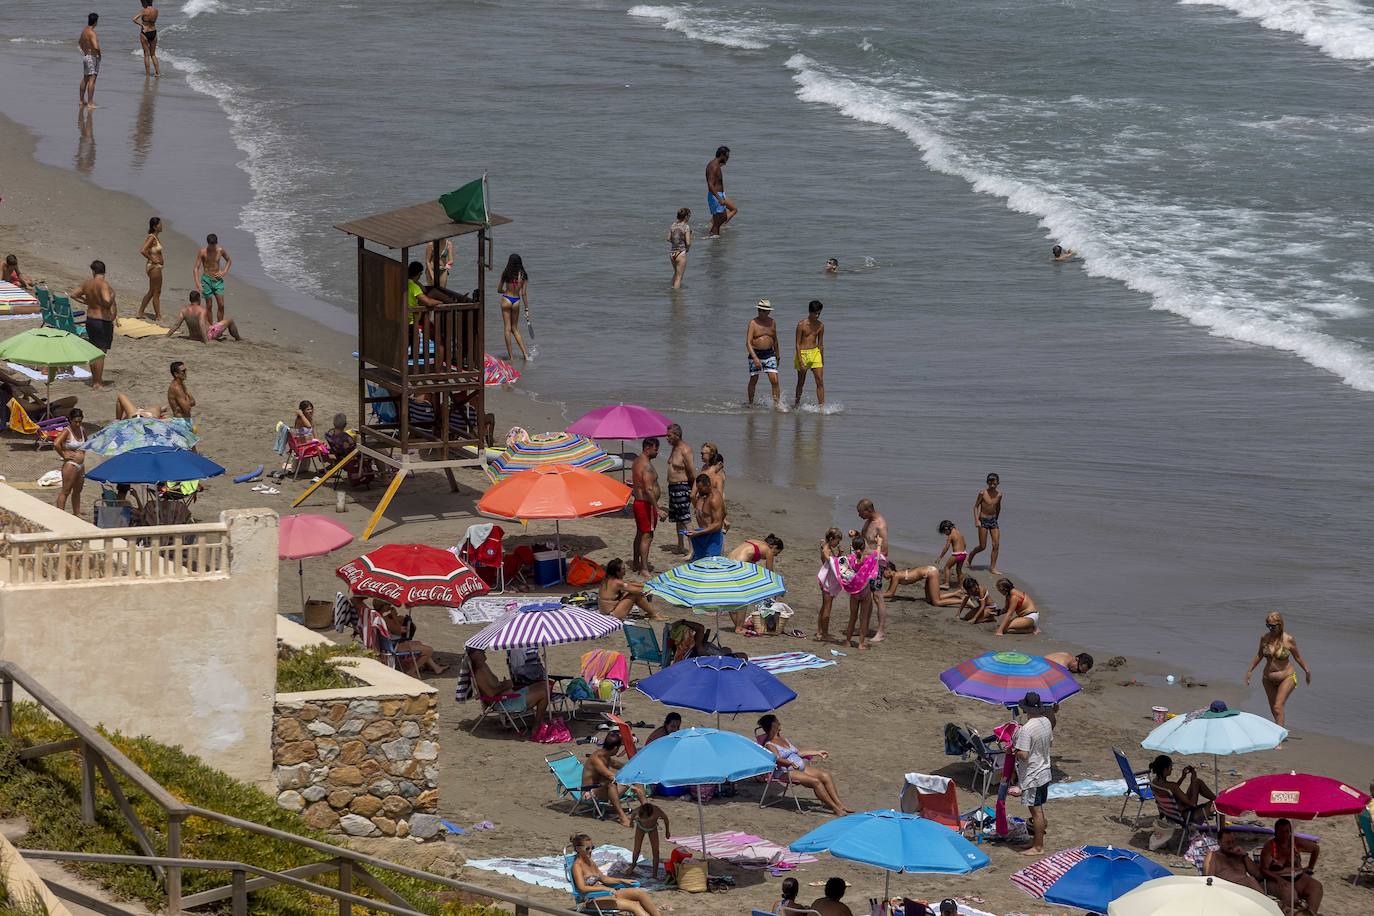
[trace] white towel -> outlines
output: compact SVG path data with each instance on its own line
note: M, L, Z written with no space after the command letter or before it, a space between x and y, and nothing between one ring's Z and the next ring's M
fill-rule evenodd
M942 794L946 792L952 780L946 777L912 772L905 775L905 779L907 783L917 787L920 791L930 794Z
M474 549L479 547L489 538L494 527L494 524L488 523L481 523L469 526L466 532L465 539Z

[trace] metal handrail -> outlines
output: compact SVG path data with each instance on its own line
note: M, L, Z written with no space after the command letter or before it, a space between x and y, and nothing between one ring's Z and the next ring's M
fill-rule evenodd
M94 790L97 773L104 776L146 855L95 854L45 850L22 850L23 855L41 858L146 866L165 870L168 913L182 913L181 869L235 871L233 884L191 896L193 906L230 896L236 899L249 891L244 876L252 872L258 885L280 883L337 899L341 916L348 916L353 904L403 916L413 916L420 911L396 904L405 900L365 871L373 869L512 904L518 916L534 911L557 916L581 916L576 911L423 871L314 839L179 801L103 736L13 662L0 661L0 738L12 736L13 688L16 683L59 721L76 734L78 738L29 748L31 758L78 748L82 752L82 818L89 824L95 820ZM331 861L275 872L243 863L180 858L181 825L189 817L200 817L329 855ZM105 762L153 799L167 816L167 856L153 855L137 816L107 772ZM343 889L338 890L306 881L292 873L305 870L318 874L321 865L337 867ZM348 890L355 875L375 892L394 902L356 896Z

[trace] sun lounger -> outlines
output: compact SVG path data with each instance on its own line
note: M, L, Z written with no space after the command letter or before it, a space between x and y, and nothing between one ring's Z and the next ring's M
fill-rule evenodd
M572 752L565 751L545 757L545 762L557 781L557 794L559 799L568 798L574 802L569 814L574 815L585 805L589 805L599 818L604 818L607 810L606 803L594 797L591 791L597 788L596 784L586 785L582 783L584 765L582 760ZM622 790L621 799L634 796L633 788L626 787Z

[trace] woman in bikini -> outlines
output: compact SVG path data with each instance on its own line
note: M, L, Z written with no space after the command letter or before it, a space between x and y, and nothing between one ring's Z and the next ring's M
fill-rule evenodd
M940 587L941 572L937 566L925 566L902 570L897 570L890 566L884 566L881 575L889 580L888 587L883 597L889 599L895 597L899 585L918 583L923 583L926 602L936 607L963 606L965 598L964 593L959 590L944 591Z
M1023 591L1016 589L1010 579L1002 578L996 581L996 589L1003 595L1005 612L993 635L1040 633L1038 626L1039 613L1033 600Z
M843 534L839 528L831 527L826 533L821 546L821 565L817 575L818 584L821 594L821 604L817 620L817 629L814 637L816 641L827 642L831 640L828 628L834 599L845 592L835 573L832 561L840 555Z
M529 317L529 308L527 296L528 277L519 254L511 254L501 276L498 288L503 324L503 331L508 353L508 360L513 359L512 339L519 349L524 359L529 360L529 355L520 332L519 321L522 302L527 322Z
M1285 724L1285 703L1298 683L1297 673L1293 667L1294 660L1303 669L1307 685L1311 683L1312 673L1297 648L1295 639L1285 631L1283 618L1276 610L1266 616L1267 632L1260 638L1258 650L1245 674L1245 684L1249 684L1254 670L1261 660L1265 662L1262 674L1264 686L1274 721L1281 726Z
M598 607L602 613L615 617L623 621L627 619L632 609L637 606L652 620L666 619L656 613L648 596L644 595L642 583L627 580L624 575L624 564L622 559L617 558L609 561L606 567L606 574L598 589Z
M446 290L454 259L454 246L451 238L440 241L428 243L426 247L425 270L428 285ZM436 275L435 268L435 249L438 245L438 270Z
M779 718L773 714L766 714L758 720L758 728L762 733L760 741L775 757L778 767L787 769L790 781L811 789L819 800L837 816L842 816L853 812L845 808L840 798L832 776L828 771L813 767L808 763L808 758L828 759L828 752L821 750L802 750L783 736Z
M971 576L965 576L962 582L963 598L956 613L961 619L971 623L980 623L994 618L1000 609L992 602L992 592Z
M723 496L725 492L725 474L724 459L714 443L708 442L702 445L700 452L702 463L701 473L706 474L712 481L713 486L717 487Z
M667 238L670 248L670 262L673 268L672 288L678 290L681 286L687 263L687 255L693 241L692 232L689 222L691 211L688 207L677 210L677 219L670 227Z
M579 833L569 839L575 855L571 870L572 882L578 896L587 895L609 894L614 903L614 909L626 912L635 916L660 916L660 912L648 892L639 887L637 882L627 878L607 877L593 860L592 855L595 845L587 835Z
M86 438L83 423L83 412L79 409L73 409L70 414L68 427L62 431L54 442L54 448L61 461L62 490L56 501L56 507L60 510L65 509L69 498L71 499L71 513L80 517L80 501L84 480L84 462L86 455L84 448Z
M774 570L776 559L784 548L783 541L774 534L770 533L762 540L746 540L729 554L729 558L736 561L761 565L770 571Z
M138 253L146 260L145 271L148 277L148 291L143 298L135 317L143 320L150 303L153 310L153 321L161 323L160 298L163 282L164 259L162 246L159 237L163 227L160 217L152 217L149 221L148 235Z
M142 49L146 76L160 76L160 65L156 54L158 35L156 25L159 13L153 5L153 0L140 0L142 8L131 20L140 28L140 42Z

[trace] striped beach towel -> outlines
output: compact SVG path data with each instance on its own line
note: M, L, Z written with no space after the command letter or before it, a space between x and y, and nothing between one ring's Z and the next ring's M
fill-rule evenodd
M754 657L750 657L749 661L774 674L779 674L805 670L825 668L838 664L833 660L824 660L811 653L798 651L793 651Z
M705 834L706 852L709 857L742 865L773 866L806 864L818 861L817 857L793 852L768 840L742 832L723 831ZM668 837L668 841L689 850L701 851L702 836L695 834Z
M1035 899L1042 899L1052 885L1071 868L1088 857L1083 847L1075 847L1052 854L1010 875L1010 880Z

